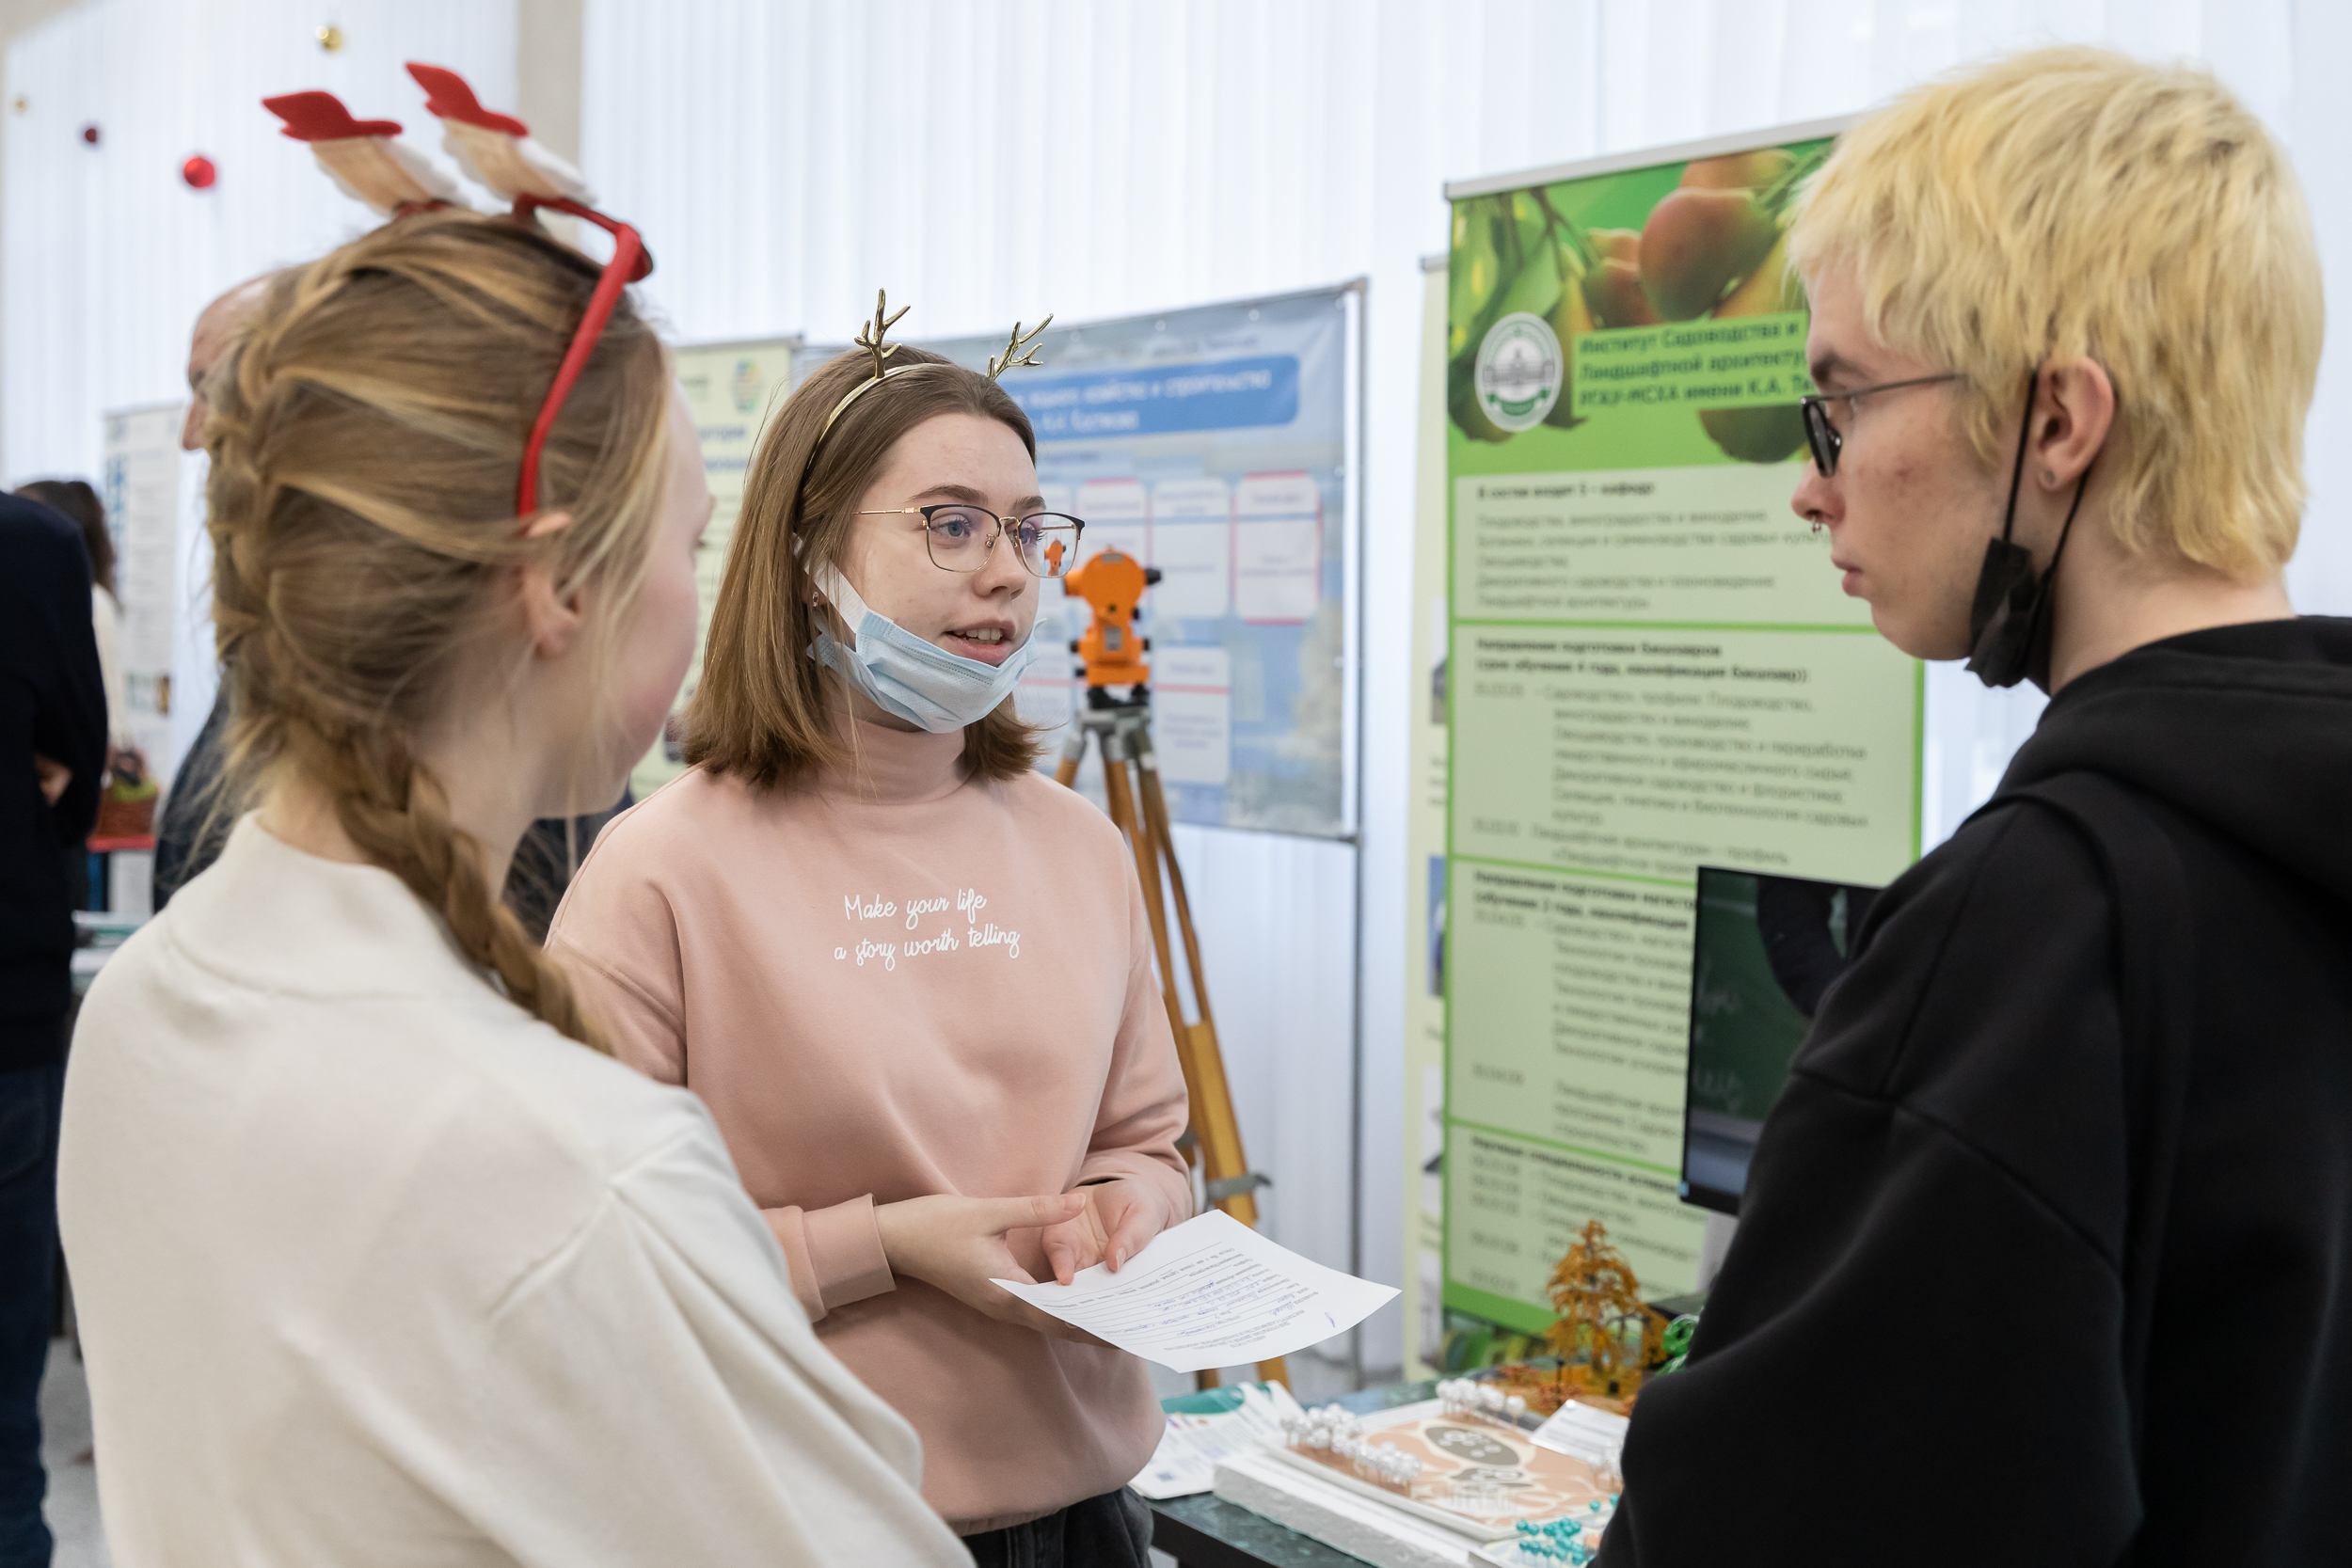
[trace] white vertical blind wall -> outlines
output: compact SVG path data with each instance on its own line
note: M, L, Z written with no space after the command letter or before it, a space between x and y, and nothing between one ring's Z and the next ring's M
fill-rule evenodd
M366 207L342 195L261 104L262 97L318 87L337 93L359 119L390 118L438 156L438 128L402 66L410 58L447 65L466 74L491 105L511 104L515 80L514 7L453 0L343 0L325 8L308 0L88 0L21 37L8 48L0 134L5 142L5 220L0 222L0 477L9 485L54 474L99 480L104 410L184 399L189 330L200 307L230 284L272 267L310 259L377 223ZM185 520L173 731L183 749L205 717L215 686L200 513ZM218 166L218 183L199 193L182 182L183 160L200 151ZM329 18L344 30L345 48L327 54L313 32ZM80 137L89 123L102 132L95 148Z
M586 1L584 162L661 256L652 289L685 340L771 332L846 333L886 284L916 333L980 332L1049 309L1078 320L1370 275L1366 879L1364 1266L1396 1282L1402 1025L1394 968L1407 902L1402 851L1406 665L1419 258L1446 245L1442 182L1859 110L1921 77L1995 50L2069 39L2211 64L2296 152L2340 300L2351 298L2352 142L2352 8L2323 0L882 0L859 7L757 0ZM1344 860L1284 839L1193 832L1183 836L1211 942L1211 977L1254 1160L1277 1176L1269 1224L1285 1243L1343 1262L1349 889ZM1931 673L1926 794L1931 844L1983 798L2039 710L2032 695L1992 694L1947 667ZM2352 610L2351 471L2339 452L2347 375L2331 357L2309 443L2313 508L2291 584L2305 610ZM1375 1366L1397 1359L1397 1325L1384 1322L1365 1349Z

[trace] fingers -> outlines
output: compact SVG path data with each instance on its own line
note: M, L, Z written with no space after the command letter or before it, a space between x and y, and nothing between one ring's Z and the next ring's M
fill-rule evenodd
M1053 1226L1076 1216L1086 1204L1082 1194L1057 1194L1016 1198L977 1200L980 1227L988 1233L1000 1235L1008 1230Z
M1122 1181L1116 1195L1098 1197L1095 1207L1106 1228L1104 1243L1105 1269L1114 1274L1165 1228L1168 1221L1162 1205L1150 1196Z
M1076 1273L1103 1260L1107 1236L1092 1205L1079 1215L1041 1232L1042 1247L1059 1284L1071 1284Z
M1105 1265L1109 1273L1117 1274L1121 1265L1144 1248L1162 1228L1145 1204L1137 1203L1130 1206L1113 1228L1105 1249Z

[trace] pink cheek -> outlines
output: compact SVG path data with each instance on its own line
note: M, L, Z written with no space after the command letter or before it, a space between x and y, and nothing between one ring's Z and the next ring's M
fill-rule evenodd
M661 732L674 704L662 698L659 688L648 686L631 695L622 716L628 739L624 751L630 755L641 754L651 746Z
M699 603L696 581L691 566L666 585L663 610L666 639L671 657L669 666L675 678L681 679L692 657L698 618Z
M622 717L631 735L644 736L646 745L660 732L670 712L692 658L697 624L698 597L691 565L683 570L665 573L647 583L641 604L643 615L630 669L620 673Z

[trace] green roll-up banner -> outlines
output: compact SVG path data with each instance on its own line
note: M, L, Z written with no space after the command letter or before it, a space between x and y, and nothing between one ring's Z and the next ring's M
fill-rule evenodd
M1443 1304L1457 1336L1540 1332L1553 1318L1543 1285L1579 1227L1601 1217L1654 1297L1692 1287L1703 1216L1679 1199L1695 872L1700 864L1866 884L1887 882L1918 854L1922 669L1874 634L1866 604L1843 596L1826 545L1788 506L1803 471L1805 298L1786 266L1783 236L1796 193L1830 148L1818 126L1810 134L1688 149L1454 188L1445 341L1447 522Z

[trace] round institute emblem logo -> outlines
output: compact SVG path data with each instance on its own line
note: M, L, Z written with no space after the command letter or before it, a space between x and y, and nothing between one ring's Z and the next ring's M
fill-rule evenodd
M1475 388L1480 406L1497 426L1515 435L1540 424L1557 403L1565 382L1565 361L1557 336L1543 317L1518 311L1499 319L1484 337L1475 360Z

